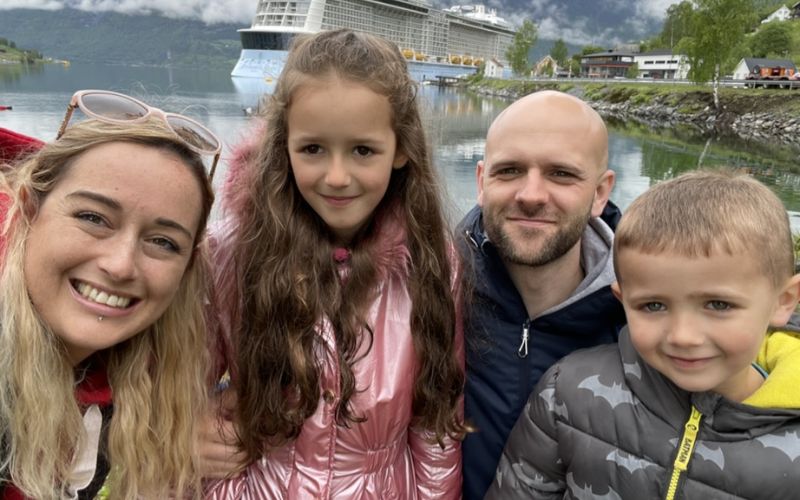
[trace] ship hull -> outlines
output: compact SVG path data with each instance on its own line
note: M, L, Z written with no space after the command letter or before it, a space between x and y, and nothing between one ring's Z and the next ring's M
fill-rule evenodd
M268 83L276 79L280 75L289 53L285 50L243 49L239 59L230 76L241 78L259 78L264 80ZM409 72L413 79L420 82L435 81L442 79L457 78L474 74L477 70L476 66L471 66L423 61L407 60Z

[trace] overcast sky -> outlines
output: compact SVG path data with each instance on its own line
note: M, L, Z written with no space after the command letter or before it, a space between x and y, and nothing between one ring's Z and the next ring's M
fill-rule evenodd
M484 3L497 9L498 15L513 23L526 18L534 21L538 26L540 38L553 39L561 38L572 43L585 44L618 39L621 33L628 34L651 30L655 23L660 25L664 17L667 7L679 0L476 0L432 0L439 6L461 3ZM152 12L164 14L169 17L198 19L209 23L226 22L251 25L258 0L0 0L0 9L23 8L33 8L55 10L68 6L87 11L113 11L132 14L139 14ZM571 3L582 3L581 11L620 11L620 25L606 28L599 33L596 21L589 17L579 17L574 15L575 8L569 8Z
M250 25L256 10L257 0L0 0L0 9L23 8L30 8L52 10L57 10L67 6L82 10L94 12L101 11L112 11L129 14L160 13L168 17L198 19L208 23L229 22Z

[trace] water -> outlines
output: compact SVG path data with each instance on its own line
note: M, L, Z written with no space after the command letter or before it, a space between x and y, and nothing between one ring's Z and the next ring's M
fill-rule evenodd
M120 91L140 98L152 105L193 116L218 134L225 145L221 165L214 183L219 186L225 176L226 160L230 159L233 147L247 135L250 122L243 109L255 107L261 94L269 89L269 84L258 80L231 79L227 71L113 66L74 63L68 67L49 65L30 68L0 66L0 105L13 105L13 111L0 111L0 126L46 140L53 139L71 96L76 90L94 88ZM748 144L741 141L706 141L685 130L674 129L657 133L631 124L612 123L610 129L609 164L617 172L617 182L611 197L622 209L653 183L695 168L701 159L703 165L732 165L746 168L773 189L783 201L790 215L794 231L800 231L800 176L795 165L798 152L789 149ZM439 169L450 200L453 219L458 219L474 204L476 196L475 165L482 158L485 133L493 118L507 105L506 101L480 97L457 90L425 86L420 89L424 118L433 150L434 161Z

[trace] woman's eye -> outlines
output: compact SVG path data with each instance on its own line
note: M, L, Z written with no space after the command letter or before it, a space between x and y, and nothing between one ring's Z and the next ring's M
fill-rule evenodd
M372 149L366 146L356 146L355 151L355 153L359 156L368 156L372 154L373 153Z
M88 222L95 225L103 225L106 223L104 218L100 215L96 213L92 212L80 212L75 214L75 218L84 221Z
M658 302L649 302L643 305L643 309L647 312L660 312L666 310L666 306L662 303Z
M169 239L162 237L158 237L151 239L152 243L168 251L175 253L179 253L181 249L179 246Z

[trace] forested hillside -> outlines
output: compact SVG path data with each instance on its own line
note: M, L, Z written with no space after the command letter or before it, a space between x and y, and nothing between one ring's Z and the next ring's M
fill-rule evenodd
M47 57L77 61L130 64L187 66L196 65L232 68L238 58L240 45L237 29L245 26L237 24L221 24L207 25L199 21L183 19L172 19L157 15L127 15L110 12L92 13L71 9L52 11L26 9L0 10L0 37L15 41L17 45L38 51Z

